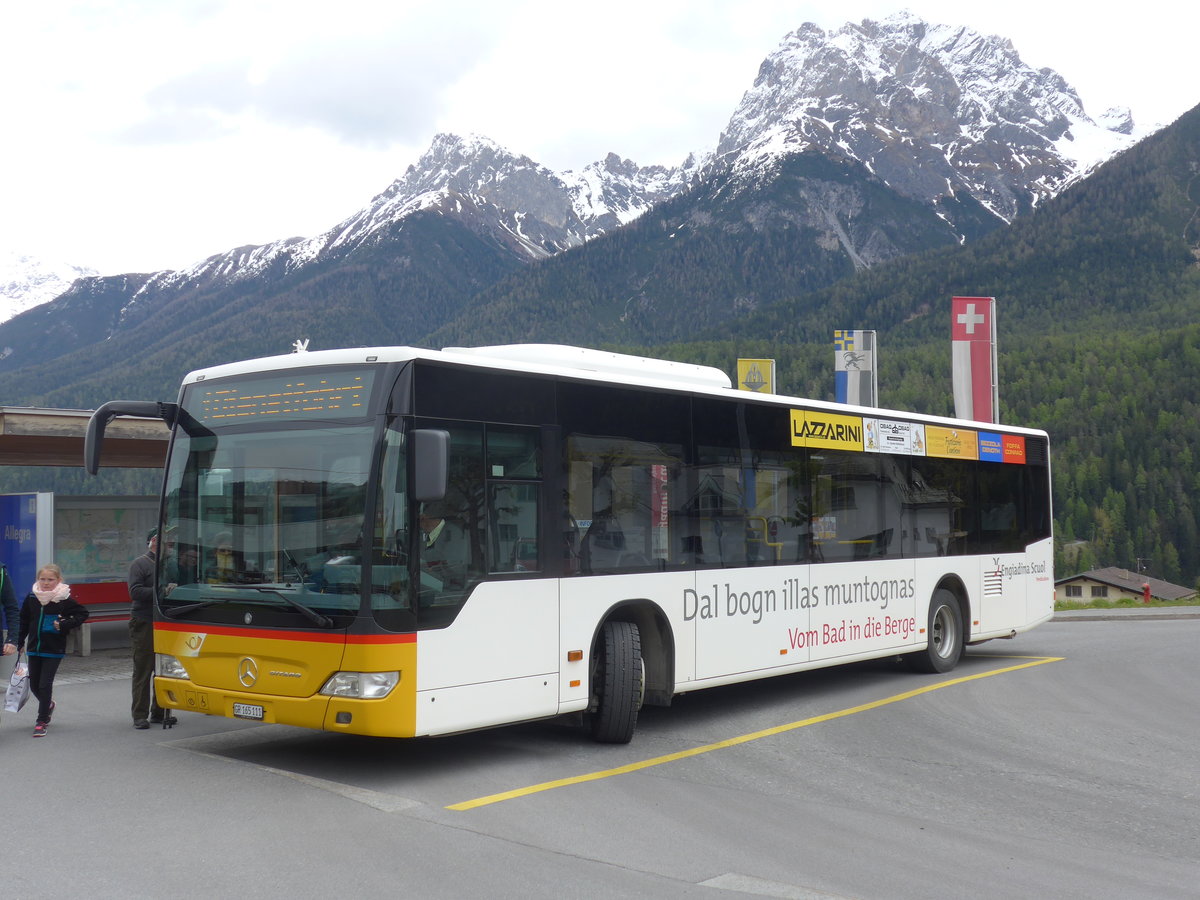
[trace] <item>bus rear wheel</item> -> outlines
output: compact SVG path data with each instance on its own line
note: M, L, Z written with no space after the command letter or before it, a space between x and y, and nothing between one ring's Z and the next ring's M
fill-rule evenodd
M925 673L942 673L952 670L958 663L963 652L965 637L961 610L957 598L951 591L940 588L935 591L930 604L927 627L928 645L926 649L906 656L906 661L913 670Z
M597 656L592 672L592 691L596 694L595 709L591 716L591 732L595 741L607 743L629 743L632 738L642 701L644 686L644 671L640 646L640 633L637 625L630 622L610 620L604 624L597 649Z

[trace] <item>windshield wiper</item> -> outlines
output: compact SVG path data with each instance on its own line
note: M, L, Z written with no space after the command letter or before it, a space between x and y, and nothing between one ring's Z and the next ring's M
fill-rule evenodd
M295 599L280 591L266 588L257 588L259 593L270 593L279 597L302 614L316 625L323 628L331 628L335 625L334 620L314 610Z
M163 615L172 618L179 618L205 608L231 602L238 598L232 597L216 598L198 602L187 606L182 606L171 609L161 609Z
M316 625L323 628L332 628L335 624L334 620L314 610L295 599L280 591L267 588L253 588L259 593L268 593L273 594L298 611ZM245 599L239 596L209 599L195 603L189 606L184 606L168 610L163 608L162 615L171 618L180 618L202 609Z

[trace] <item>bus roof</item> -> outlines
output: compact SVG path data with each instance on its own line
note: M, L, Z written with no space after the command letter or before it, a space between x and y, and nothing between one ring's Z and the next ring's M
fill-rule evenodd
M322 366L376 364L422 360L534 374L555 375L629 385L727 396L736 390L725 371L711 367L558 344L531 343L474 347L444 347L441 351L404 346L301 351L269 357L245 360L192 371L185 376L183 385L205 380L263 372ZM970 429L1002 428L1007 431L1045 436L1042 430L904 411L867 407L781 395L739 392L739 399L753 399L776 404L886 418L890 417L940 424L957 424Z

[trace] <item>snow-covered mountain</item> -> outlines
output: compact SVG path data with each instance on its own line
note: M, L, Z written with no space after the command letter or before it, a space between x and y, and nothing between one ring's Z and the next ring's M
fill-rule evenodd
M677 168L642 167L613 153L578 172L557 173L482 136L438 134L422 157L366 207L322 234L309 238L288 238L266 245L242 247L208 258L186 269L156 272L129 303L131 315L144 297L214 282L229 284L256 278L269 272L285 275L316 261L346 256L378 243L415 213L430 211L452 216L499 243L525 262L546 258L634 220L654 204L680 192L701 165L695 156Z
M0 322L6 321L19 313L49 301L66 291L75 279L97 274L96 270L59 261L53 261L10 251L0 252Z
M953 26L929 24L906 12L879 22L865 20L828 33L809 23L788 34L766 60L718 139L715 153L694 154L676 167L642 166L613 154L576 172L555 172L484 137L438 134L418 161L362 209L318 236L236 248L183 269L125 280L133 293L111 319L113 329L131 328L168 302L237 284L279 279L379 250L419 217L441 216L519 264L547 258L629 224L653 206L718 175L726 185L762 185L786 158L813 151L839 162L860 165L890 191L929 207L965 241L1038 205L1140 137L1127 111L1108 111L1097 121L1088 116L1076 92L1054 71L1027 67L1008 40ZM858 267L896 256L895 247L874 254L848 249ZM106 280L102 291L112 297L113 283Z
M671 170L658 166L641 167L612 153L579 172L556 173L524 156L515 154L482 136L437 135L428 151L366 209L342 225L330 248L353 242L420 209L441 209L451 204L457 212L474 206L483 223L514 250L534 260L555 254L632 221L657 202L681 191L692 171L687 165Z
M828 32L808 23L785 37L778 48L767 57L720 138L716 155L736 168L752 173L784 155L808 148L859 162L893 189L950 214L953 198L968 194L1005 222L1032 208L1138 139L1128 110L1109 110L1097 121L1088 116L1075 90L1055 71L1026 66L1008 40L957 26L929 24L905 11L880 22L868 20Z
M767 169L780 157L810 149L860 163L899 194L927 203L953 222L955 198L972 197L1005 222L1056 193L1140 137L1127 110L1109 110L1097 120L1088 116L1077 93L1055 71L1025 65L1008 39L982 35L963 27L928 23L905 11L879 22L868 20L827 33L810 22L788 35L768 57L720 136L714 154L693 154L677 167L642 166L613 154L576 172L555 172L484 137L438 134L420 160L361 210L318 237L287 240L212 257L183 272L162 273L164 280L179 281L220 273L225 277L251 277L285 258L288 269L372 243L377 236L418 211L436 210L463 217L528 261L547 257L628 223L655 204L676 195L718 165L750 174Z

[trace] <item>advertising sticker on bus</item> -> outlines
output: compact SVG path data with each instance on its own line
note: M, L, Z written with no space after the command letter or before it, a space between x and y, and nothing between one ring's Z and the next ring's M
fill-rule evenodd
M927 456L975 460L979 459L979 448L976 431L956 428L946 428L930 425L925 428L927 444Z
M863 451L864 447L864 427L862 417L836 414L807 410L794 410L790 410L791 431L791 442L793 446Z

